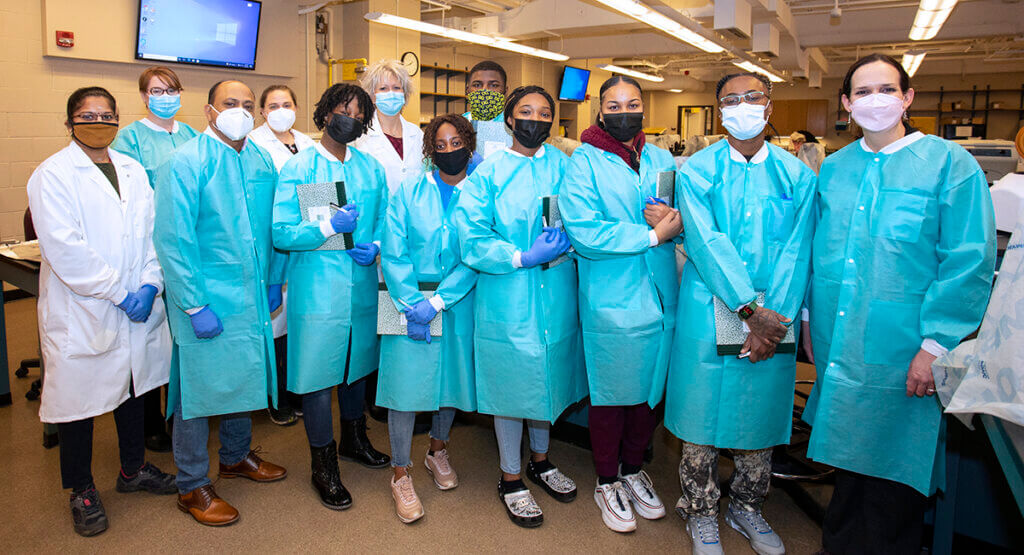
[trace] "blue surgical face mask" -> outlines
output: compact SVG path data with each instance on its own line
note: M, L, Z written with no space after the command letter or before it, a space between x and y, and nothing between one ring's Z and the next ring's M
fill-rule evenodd
M376 108L381 112L389 116L393 116L401 112L405 104L405 96L403 92L395 91L375 93Z
M162 119L169 119L174 117L181 107L181 100L180 95L169 95L166 94L157 96L150 95L148 99L148 108L153 114Z

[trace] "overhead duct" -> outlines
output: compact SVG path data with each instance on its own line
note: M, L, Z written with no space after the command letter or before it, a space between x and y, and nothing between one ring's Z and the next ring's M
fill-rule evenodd
M739 39L746 39L751 37L751 7L747 0L715 0L714 5L714 30L725 32Z
M751 50L753 53L774 58L778 56L780 52L780 33L777 27L769 23L758 23L753 26L753 37Z

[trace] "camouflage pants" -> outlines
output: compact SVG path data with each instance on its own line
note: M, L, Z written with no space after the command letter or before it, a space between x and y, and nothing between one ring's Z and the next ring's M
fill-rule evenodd
M719 449L713 446L699 445L683 441L679 472L682 495L676 504L676 509L688 515L713 516L718 515L721 493L718 478L718 467ZM750 511L760 510L768 491L771 474L771 448L757 450L745 450L733 449L735 470L730 480L730 500L740 509Z

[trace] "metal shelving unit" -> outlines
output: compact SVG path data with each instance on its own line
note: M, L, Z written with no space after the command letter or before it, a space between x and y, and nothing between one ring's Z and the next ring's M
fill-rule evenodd
M460 91L452 92L451 87L452 77L460 75L468 75L468 69L453 68L448 66L443 67L435 65L421 65L421 71L432 73L433 91L421 91L421 125L425 124L423 115L427 111L423 109L423 103L429 101L433 104L432 117L442 114L452 112L452 102L462 102L461 109L456 105L457 110L460 114L466 110L466 95ZM444 103L443 111L439 112L438 105ZM428 77L424 73L423 78ZM443 92L440 88L443 84Z

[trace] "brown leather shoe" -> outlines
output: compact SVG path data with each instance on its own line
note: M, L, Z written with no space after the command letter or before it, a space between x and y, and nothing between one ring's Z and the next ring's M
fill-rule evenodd
M184 495L178 494L177 507L183 512L190 514L199 523L210 526L221 526L233 524L240 518L237 510L217 495L214 490L212 485L208 484L200 487Z
M278 465L263 460L257 455L255 450L251 450L244 460L236 464L229 466L222 463L219 464L219 476L223 478L245 477L257 482L270 482L280 480L286 477L287 473L286 469Z

